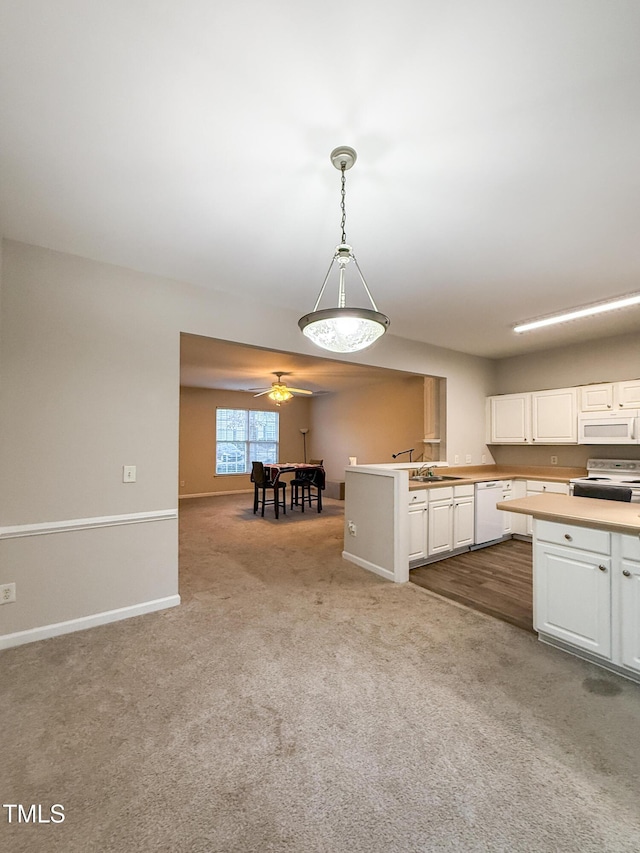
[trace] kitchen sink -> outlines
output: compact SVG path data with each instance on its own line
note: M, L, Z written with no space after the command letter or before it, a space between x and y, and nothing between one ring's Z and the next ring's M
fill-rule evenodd
M411 481L425 482L452 481L456 480L465 479L462 477L439 475L430 476L426 475L418 475L410 477Z

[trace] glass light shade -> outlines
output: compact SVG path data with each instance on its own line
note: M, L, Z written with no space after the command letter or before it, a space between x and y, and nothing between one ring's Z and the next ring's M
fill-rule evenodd
M317 345L327 350L340 353L355 352L366 348L375 342L387 329L390 323L389 319L379 312L370 309L338 307L313 312L302 317L298 324L304 335Z
M267 396L279 405L281 402L285 402L292 398L293 394L283 385L274 385L272 390Z

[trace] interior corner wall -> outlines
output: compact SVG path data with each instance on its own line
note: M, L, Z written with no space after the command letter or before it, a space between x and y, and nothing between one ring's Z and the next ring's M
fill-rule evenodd
M323 458L328 479L344 481L345 467L349 465L349 457L356 457L359 465L392 462L392 454L408 448L415 448L414 459L422 456L424 431L424 382L422 377L401 377L387 381L378 382L345 392L333 393L312 400L310 441L314 458ZM407 453L397 461L410 461Z
M319 354L298 331L296 311L18 242L5 240L2 251L0 436L0 583L16 582L17 602L1 607L0 647L178 603L177 517L180 332L196 334L282 351ZM449 449L480 455L484 448L484 399L494 379L492 362L388 335L371 350L343 360L447 378ZM136 465L137 482L122 483L123 465ZM312 439L309 456L318 452Z
M296 396L278 408L271 402L265 402L264 398L257 398L251 393L201 388L181 387L180 398L179 496L207 495L253 490L249 475L215 475L216 439L216 409L220 407L259 410L271 410L279 412L279 460L303 461L304 443L300 429L309 428L311 400ZM307 459L311 458L307 444Z

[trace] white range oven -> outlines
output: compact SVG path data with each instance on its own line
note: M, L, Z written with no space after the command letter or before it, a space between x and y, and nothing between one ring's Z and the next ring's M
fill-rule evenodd
M578 484L583 488L579 490L582 495L606 499L626 499L626 495L622 498L613 497L613 495L622 494L621 490L631 492L630 501L634 503L640 503L640 460L600 459L589 459L587 463L587 476L570 480L570 494L574 495L574 486ZM606 494L611 489L611 498Z

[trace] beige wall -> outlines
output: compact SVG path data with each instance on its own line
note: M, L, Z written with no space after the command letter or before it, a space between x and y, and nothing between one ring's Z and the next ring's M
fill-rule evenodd
M303 461L303 437L299 429L310 427L310 411L311 401L301 397L295 397L278 408L248 393L198 388L182 387L180 391L179 495L198 495L247 490L252 488L249 475L215 475L216 407L279 411L280 431L279 460L284 461ZM307 442L307 459L312 457Z
M424 379L415 377L402 377L390 381L362 387L348 393L332 394L316 398L312 403L311 438L314 456L324 458L328 479L344 481L344 469L349 463L349 456L356 456L359 464L392 462L391 454L409 448L415 448L414 459L422 455L424 431ZM409 456L405 455L397 461L409 461Z
M298 332L297 312L243 298L12 241L4 241L2 264L0 359L2 366L0 401L0 581L17 583L17 602L1 607L0 637L61 622L86 619L110 610L137 608L178 594L177 529L175 519L112 527L106 536L103 518L136 516L176 510L178 503L179 347L181 331L267 348L317 355L319 351ZM449 452L470 453L476 463L484 448L484 399L495 383L493 362L387 335L371 350L346 360L446 378ZM8 528L87 520L97 528L7 538ZM137 465L137 483L122 484L122 465ZM323 451L323 445L311 434L310 456ZM384 446L384 452L402 448Z
M640 378L640 335L634 334L610 338L606 338L540 352L499 360L496 366L496 385L493 393L497 394L576 386L587 384Z

